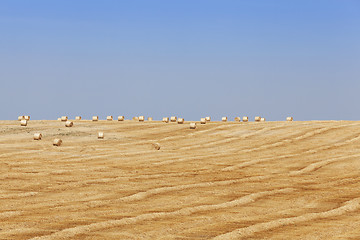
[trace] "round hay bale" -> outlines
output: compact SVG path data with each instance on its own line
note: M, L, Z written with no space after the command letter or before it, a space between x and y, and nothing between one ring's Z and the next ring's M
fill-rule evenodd
M104 133L102 132L98 132L98 139L104 139Z
M260 116L256 116L255 118L255 122L260 122L261 118Z
M153 148L157 150L160 150L160 144L158 143L152 143Z
M153 118L152 117L148 117L148 121L153 121Z
M92 119L92 121L98 121L99 117L98 119L98 116L93 116Z
M207 120L206 122L206 118L201 118L200 121L201 124L206 124Z
M222 117L222 121L225 122L227 122L227 117Z
M18 119L18 121L25 120L25 116L19 116Z
M234 120L236 122L240 122L241 120L241 118L239 117L235 117Z
M260 121L263 122L267 121L266 120L266 119L262 117Z
M59 121L61 121L61 118L56 119Z
M196 123L192 123L194 122L190 123L190 129L196 129Z
M62 144L62 140L60 139L54 139L53 144L55 146L60 146Z
M71 121L66 121L65 126L68 127L72 127L73 126L73 122Z
M168 123L169 122L169 118L168 117L164 117L162 121L163 122Z
M133 117L132 120L137 121L140 119L137 117Z
M27 120L23 119L25 120L21 120L21 122L20 120L21 126L27 126Z
M248 117L246 116L243 117L243 122L248 122Z
M62 121L66 122L68 119L68 117L66 116L62 116L61 118L61 122Z
M138 119L139 122L144 122L145 118L144 116L139 116Z
M75 120L81 120L82 119L81 116L77 116L76 115Z
M212 121L211 120L211 117L209 116L204 118L206 119L205 120L208 122Z
M293 121L293 117L288 117L287 116L286 121Z
M24 116L24 118L27 122L28 121L30 120L30 116Z
M36 140L41 140L42 136L42 134L40 133L35 133L33 139Z
M118 121L124 121L124 116L118 116Z
M107 116L106 120L107 118L107 121L112 121L113 120L113 116Z
M182 118L178 118L177 123L179 124L183 124L184 123L184 119Z
M177 121L177 117L176 116L172 116L170 119L171 122L176 122Z

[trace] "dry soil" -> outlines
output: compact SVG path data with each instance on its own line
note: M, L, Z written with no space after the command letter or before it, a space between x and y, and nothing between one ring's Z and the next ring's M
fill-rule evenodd
M184 124L155 122L115 121L74 121L74 127L66 128L64 122L30 120L27 127L21 127L19 121L0 121L0 239L317 239L360 239L360 122L342 121L278 122L241 123L235 122L211 122L190 130L188 121ZM60 147L52 146L52 140L59 137L64 141ZM40 132L44 135L41 141L32 140L35 132ZM99 131L104 132L105 138L101 140L96 138ZM160 151L154 148L155 143L160 144Z

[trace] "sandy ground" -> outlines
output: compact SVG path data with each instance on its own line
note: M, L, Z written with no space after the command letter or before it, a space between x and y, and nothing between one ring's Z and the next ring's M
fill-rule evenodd
M31 120L26 127L21 127L19 121L0 121L0 239L317 239L360 239L360 122L336 121L243 123L227 122L212 122L191 131L188 123L183 124L155 122L75 121L73 128L66 128L64 122ZM54 138L61 138L64 144L59 147L51 146ZM32 140L34 132L41 132L44 138L40 141ZM97 140L97 131L105 132L105 140ZM161 149L156 151L151 143L160 143Z

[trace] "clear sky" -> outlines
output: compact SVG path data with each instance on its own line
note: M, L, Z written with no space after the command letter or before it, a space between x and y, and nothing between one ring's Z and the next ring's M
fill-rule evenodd
M1 0L0 5L0 119L16 119L18 115L31 115L32 119L55 119L64 114L72 118L78 115L88 118L95 114L104 119L107 115L125 115L126 119L138 115L152 116L156 119L174 115L193 121L209 115L216 119L226 117L263 115L268 120L283 120L287 116L294 116L295 120L360 120L360 1L356 0L255 0L176 0L138 0L134 1L106 0L53 0Z

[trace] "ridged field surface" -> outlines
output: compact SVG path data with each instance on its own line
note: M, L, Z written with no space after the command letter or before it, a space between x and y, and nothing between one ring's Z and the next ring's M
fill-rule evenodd
M66 128L64 122L30 120L25 128L21 126L19 121L0 121L0 239L204 239L360 239L360 122L349 121L269 122L211 122L204 125L197 123L197 129L189 129L189 121L182 124L172 123L123 121L74 121L74 127ZM51 145L55 138L62 138L63 144L58 147ZM44 137L39 141L33 140L33 135L39 131ZM97 139L97 132L104 132L104 139ZM153 143L161 144L160 151L154 148Z

